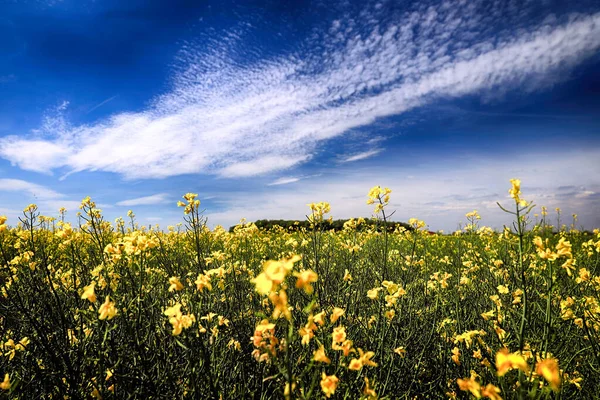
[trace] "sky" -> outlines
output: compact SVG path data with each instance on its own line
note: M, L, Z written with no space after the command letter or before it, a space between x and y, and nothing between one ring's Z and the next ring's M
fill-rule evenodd
M600 228L600 3L596 1L509 0L505 1L325 1L225 0L200 2L188 0L0 0L0 211L13 225L27 204L36 203L43 215L56 216L62 206L74 220L81 199L90 195L110 221L133 210L139 223L166 226L182 221L182 211L175 203L187 192L198 193L210 225L232 226L242 219L304 219L310 202L328 201L334 218L369 217L374 209L366 204L368 189L379 184L393 189L389 211L398 222L419 217L432 230L452 231L465 224L465 213L478 209L484 225L500 229L512 220L495 203L510 206L509 179L521 178L524 198L549 209L551 222L556 222L555 207L562 208L562 222L569 224L573 213L578 215L577 227Z

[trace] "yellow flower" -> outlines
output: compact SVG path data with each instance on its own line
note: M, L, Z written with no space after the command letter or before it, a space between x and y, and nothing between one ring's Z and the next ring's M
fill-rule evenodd
M36 204L29 204L23 211L23 212L28 213L32 213L36 211L37 211L38 208Z
M317 362L322 362L328 364L332 363L331 362L331 361L327 356L323 345L321 345L319 349L314 351L313 356L313 360Z
M344 309L337 307L335 307L330 318L331 322L334 323L342 316L344 315L345 311Z
M314 271L310 270L303 270L294 274L297 278L296 284L296 288L301 288L308 294L312 294L314 290L313 286L310 284L318 281L318 275Z
M488 384L482 389L481 394L483 397L487 397L491 400L502 400L502 399L499 395L501 391L500 390L500 389L492 384Z
M375 353L371 351L364 352L362 349L358 348L359 355L359 359L362 365L376 367L377 365L374 361L370 360L374 357Z
M0 383L0 389L5 390L9 390L11 386L9 375L10 374L6 373L4 379L2 383Z
M256 277L251 280L251 282L255 284L256 290L258 292L261 294L265 295L270 293L273 289L274 285L272 281L268 278L266 274L263 272Z
M404 358L406 355L406 349L402 346L401 346L395 349L394 348L394 352L400 356L400 357Z
M323 371L321 382L320 381L321 388L323 392L327 398L331 397L335 392L339 380L338 379L335 375L327 376Z
M559 366L557 360L553 358L548 358L538 362L536 366L536 373L544 377L548 381L550 386L554 391L558 391L561 382Z
M566 241L564 237L561 237L558 242L556 246L557 253L559 257L561 256L565 256L570 258L572 257L572 253L571 251L572 247L569 241Z
M467 391L471 392L471 394L477 398L481 398L481 390L480 392L481 387L479 383L475 380L475 375L473 375L468 379L457 379L457 383L461 391Z
M109 296L106 296L105 302L102 304L99 310L99 319L102 320L106 319L111 320L117 314L117 310L115 307L115 303L110 301Z
M97 301L96 296L94 290L95 286L95 282L93 280L88 286L84 287L84 290L81 296L81 299L88 300L93 303Z
M506 347L496 353L496 364L497 372L498 376L502 376L506 374L509 370L514 369L519 369L524 372L527 373L529 369L527 363L524 358L520 355L516 353L510 353Z
M375 299L377 299L379 295L379 292L383 289L381 288L373 288L375 289L368 290L367 293L367 297L374 300Z
M395 314L395 310L393 309L392 309L385 312L385 316L388 320L392 320L394 318Z
M204 288L208 289L209 291L212 290L212 285L210 281L210 276L204 275L205 274L200 274L195 282L198 291L202 292Z
M314 336L314 332L317 328L317 327L314 322L314 318L312 315L308 317L308 321L307 322L304 326L299 329L299 333L302 337L302 342L301 340L302 345L307 345L311 342L310 341Z
M344 356L348 356L353 350L352 348L353 344L353 341L349 340L345 340L341 345L341 346L336 344L332 344L332 349L337 350L342 352Z
M361 369L363 365L360 359L359 359L353 358L355 359L352 359L348 367L348 369L353 370L359 370Z
M316 324L321 325L321 326L325 324L325 311L322 311L314 315L313 320Z
M198 194L191 193L187 193L182 197L189 202L191 202L195 199L197 198Z
M332 340L334 344L342 343L346 340L346 336L345 327L341 326L339 327L334 328L332 335Z
M367 377L364 378L365 382L365 387L363 390L363 394L367 399L368 400L377 400L378 397L376 392L371 388L369 380Z
M510 190L509 188L509 192L510 196L518 202L521 191L520 187L522 182L518 179L510 179L512 186Z
M287 294L285 290L280 290L279 293L272 292L268 295L273 305L274 309L272 316L273 319L277 319L282 314L288 321L291 320L291 313L288 306L288 299Z
M173 276L174 277L169 278L169 281L170 285L168 290L171 292L174 291L179 291L183 289L185 287L184 286L177 277Z
M195 321L195 317L193 314L187 315L183 315L181 311L181 304L178 303L173 306L168 308L164 312L164 314L169 317L169 321L173 328L172 335L176 336L180 334L184 328L189 328Z
M484 320L488 320L494 317L495 313L494 309L489 311L481 314L481 315Z
M277 261L271 260L266 261L263 265L263 272L250 281L256 285L256 291L261 294L265 295L272 291L276 290L276 287L281 284L286 277L292 271L294 263L301 259L299 255L295 255L290 258Z
M343 278L344 281L352 281L352 279L353 279L351 274L349 273L348 269L345 269L345 272Z
M454 347L452 351L452 359L456 365L460 365L460 350L458 347Z

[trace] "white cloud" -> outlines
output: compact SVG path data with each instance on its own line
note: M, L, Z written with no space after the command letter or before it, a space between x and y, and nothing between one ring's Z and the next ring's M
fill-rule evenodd
M321 178L308 181L300 187L283 187L258 193L252 193L252 203L245 201L251 194L242 192L231 192L223 195L224 210L217 212L208 211L209 223L227 226L235 224L243 217L250 221L261 219L304 219L308 209L305 204L321 201L329 201L332 207L332 216L336 219L371 215L373 207L366 205L367 193L372 186L380 185L392 188L390 210L396 210L394 220L405 221L412 217L423 219L435 230L442 229L449 231L457 229L458 224L465 221L464 214L477 208L482 216L482 224L499 229L505 224L510 224L512 218L500 210L496 201L510 208L513 201L508 195L509 179L519 177L522 181L523 198L534 201L538 206L546 205L550 211L559 206L565 216L578 213L580 223L589 229L600 227L600 183L600 164L591 160L600 159L600 149L591 149L580 152L570 152L560 151L535 154L530 152L514 155L509 158L481 158L474 156L467 160L443 159L441 163L430 168L422 168L418 165L403 167L392 174L381 174L381 166L371 169L337 171L334 175L324 174ZM553 215L550 223L555 223Z
M366 159L376 155L382 152L382 149L374 149L372 150L371 150L355 154L348 156L342 159L341 162L345 163L348 162L352 162Z
M266 185L268 186L272 186L283 185L297 182L303 178L301 177L282 177Z
M43 186L26 181L17 179L9 179L5 178L0 180L0 191L17 192L25 192L34 197L43 200L49 200L58 199L65 196L53 190Z
M132 206L150 205L163 204L169 202L169 196L166 192L153 195L126 200L117 202L116 205L119 206L131 207Z
M11 220L23 215L21 211L28 203L35 203L42 214L47 215L57 215L60 208L64 207L68 210L75 211L79 209L80 201L71 200L64 194L51 189L45 186L18 179L4 178L0 180L0 191L8 192L23 193L19 197L18 203L15 208L7 209L6 213L11 216ZM106 208L111 208L107 204Z
M189 46L182 49L180 57L186 65L174 75L172 90L157 98L144 111L118 114L90 125L71 126L62 119L47 119L45 128L30 137L16 135L0 140L0 156L23 169L43 172L63 167L71 171L96 170L115 172L129 178L160 178L189 173L206 173L229 177L246 177L287 169L310 159L325 141L387 116L396 115L444 97L498 93L514 88L532 90L565 78L568 70L600 49L600 14L571 16L567 19L549 18L531 27L524 23L532 8L525 4L504 15L501 6L472 2L444 2L393 17L386 22L376 10L365 11L358 19L349 17L338 20L323 33L312 35L296 53L266 58L243 66L233 61L242 38L235 33L224 39L224 45L210 44L212 51L198 51ZM498 20L511 28L500 29Z

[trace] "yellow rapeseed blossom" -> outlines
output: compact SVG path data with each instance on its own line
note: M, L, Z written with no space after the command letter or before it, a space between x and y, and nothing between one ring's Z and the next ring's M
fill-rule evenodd
M363 390L363 396L365 396L367 400L377 400L378 396L374 389L370 386L370 382L368 378L366 377L364 378L365 382L365 386Z
M290 258L277 261L271 260L266 261L263 265L263 272L250 281L256 285L256 291L266 296L270 292L276 290L276 287L281 284L284 280L291 272L295 262L299 261L302 257L295 255Z
M492 384L487 384L481 391L481 395L485 398L487 398L491 400L504 400L500 396L501 391L499 388Z
M509 289L504 285L499 285L497 288L498 292L501 294L507 294L509 293Z
M202 292L205 288L209 291L213 290L212 289L212 285L210 280L210 276L209 276L205 274L199 274L198 277L195 282L198 291Z
M318 278L317 274L311 270L301 270L303 271L293 273L297 278L296 284L296 288L300 288L304 290L308 294L312 294L314 290L312 283L317 282Z
M456 365L460 365L460 350L458 347L454 347L452 350L452 357L451 357L453 361Z
M340 317L344 315L345 311L344 309L337 307L335 307L330 317L330 321L333 323L337 322L337 321Z
M322 391L325 395L328 398L332 396L335 392L338 384L338 378L334 375L329 376L325 374L325 372L322 373L322 378L320 382L320 384Z
M358 348L359 358L352 359L350 363L348 368L351 370L360 370L364 366L370 366L374 367L378 365L370 359L376 354L371 351L364 352L362 349Z
M84 287L84 290L81 296L81 299L87 300L93 303L97 300L94 290L95 286L95 281L92 281L88 286Z
M519 201L519 197L521 193L521 181L518 179L510 179L510 182L512 186L509 190L510 197L514 199L518 202Z
M99 319L102 320L106 319L111 320L117 314L117 310L115 307L115 303L110 301L110 299L108 295L107 294L105 301L101 306L99 309Z
M190 327L195 321L195 317L193 314L187 315L183 315L181 311L181 304L178 303L173 306L168 308L164 311L164 315L168 316L173 329L171 334L175 336L181 334L182 330Z
M526 373L530 370L525 359L520 355L516 353L510 353L506 347L496 353L496 367L498 376L504 376L509 370L514 369L518 369Z
M352 359L348 367L348 369L353 370L360 370L362 367L363 366L359 359Z
M398 354L400 357L405 358L406 354L406 349L402 346L401 346L394 349L394 353Z
M326 317L325 311L322 311L314 315L313 320L315 323L321 326L323 326L325 323L325 315Z
M558 362L555 358L548 358L538 362L536 365L536 373L544 378L549 384L552 390L558 391L561 383L560 372Z
M352 281L352 276L348 270L349 269L345 269L344 275L343 277L343 281Z
M324 221L324 214L330 213L331 209L330 204L326 202L320 202L318 203L311 203L307 205L311 208L311 213L308 217L309 223L313 224L317 224Z
M341 326L334 328L332 335L332 340L334 345L337 344L344 342L346 340L346 336L345 327Z
M331 361L327 356L325 352L325 348L322 344L318 349L314 351L313 356L313 360L317 362L322 362L328 364L332 363L331 362Z
M479 383L475 380L476 376L472 374L470 378L466 379L457 379L457 383L461 391L468 391L477 398L481 398L481 387Z
M6 373L4 377L3 383L2 381L0 384L0 389L5 390L10 390L11 386L10 378L8 373Z
M184 286L177 277L174 276L169 278L169 283L170 285L168 289L169 292L175 291L179 291L185 288L184 287Z

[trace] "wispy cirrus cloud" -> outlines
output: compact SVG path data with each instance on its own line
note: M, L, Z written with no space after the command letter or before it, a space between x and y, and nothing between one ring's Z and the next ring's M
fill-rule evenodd
M291 176L287 176L281 177L267 184L267 186L274 186L285 185L298 182L298 181L302 180L321 176L321 174L313 174L313 175Z
M550 16L531 25L523 23L532 8L526 3L511 7L495 3L442 1L429 4L384 18L386 11L368 5L358 16L350 13L307 38L299 50L277 56L266 56L244 64L234 61L245 36L233 33L220 44L210 40L207 48L184 47L179 56L183 66L174 74L172 90L151 101L151 106L140 112L123 112L89 125L56 124L41 134L11 136L0 140L0 156L23 169L42 172L60 168L73 172L88 170L114 172L128 178L160 178L189 173L206 173L229 177L253 176L290 168L309 160L326 141L359 127L368 125L381 118L400 114L443 98L504 92L515 88L533 90L553 83L600 48L600 13L559 18Z
M4 179L0 179L0 191L11 192L23 192L27 193L31 196L44 200L57 199L65 197L64 195L44 186L18 179L2 178Z
M36 203L42 213L50 215L58 213L59 208L64 207L70 210L76 210L80 204L80 201L71 200L65 194L61 193L42 185L19 179L4 178L0 180L0 192L10 192L19 194L21 201L19 207L25 206L27 202ZM4 213L8 214L12 219L22 215L20 209L12 209L6 208Z
M137 198L120 201L115 204L118 206L123 206L127 207L149 205L164 204L170 201L170 196L166 193L159 193L157 194L151 195Z
M303 178L301 177L282 177L266 185L269 186L275 186L288 184L297 182Z
M340 162L345 163L363 160L374 156L382 152L384 150L382 149L373 149L371 150L370 150L354 154L343 157Z

